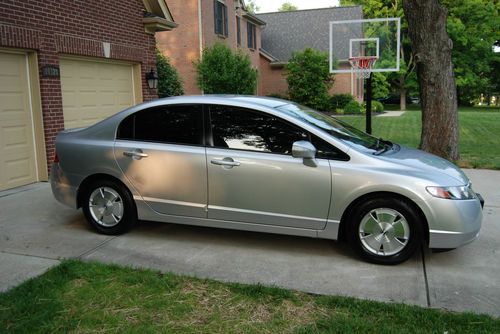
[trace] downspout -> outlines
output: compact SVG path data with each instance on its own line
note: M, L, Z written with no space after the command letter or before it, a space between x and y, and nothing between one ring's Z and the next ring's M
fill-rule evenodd
M201 60L203 52L203 34L202 21L201 4L201 0L198 0L198 17L199 45L199 59ZM203 89L202 91L201 89L201 94L204 95Z

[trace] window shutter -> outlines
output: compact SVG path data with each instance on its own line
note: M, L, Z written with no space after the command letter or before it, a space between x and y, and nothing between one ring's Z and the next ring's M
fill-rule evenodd
M224 4L222 7L223 7L224 25L224 34L227 38L228 34L228 23L227 8Z
M214 8L214 31L217 35L218 32L217 15L217 2L219 1L215 0L214 0L213 4Z
M249 22L247 22L247 47L250 48L251 48L251 27Z
M256 49L257 47L257 43L256 30L256 26L254 25L252 25L253 37L253 48Z
M241 26L240 17L238 16L236 16L237 28L237 44L238 46L241 45L241 28L240 24Z

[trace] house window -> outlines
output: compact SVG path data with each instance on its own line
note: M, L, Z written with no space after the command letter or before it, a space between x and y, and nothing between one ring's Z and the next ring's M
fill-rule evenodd
M228 37L228 26L227 13L227 9L226 5L221 2L217 0L214 0L214 29L216 34Z
M240 46L241 44L241 18L238 16L236 16L236 20L237 36L237 45Z
M253 49L257 48L256 47L256 26L253 24L249 22L247 22L247 32L248 48Z

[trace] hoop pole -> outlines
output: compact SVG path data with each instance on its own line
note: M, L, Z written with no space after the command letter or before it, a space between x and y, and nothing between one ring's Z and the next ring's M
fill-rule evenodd
M370 74L366 81L366 131L368 134L372 134L372 121L371 117L372 105L372 74L370 71Z

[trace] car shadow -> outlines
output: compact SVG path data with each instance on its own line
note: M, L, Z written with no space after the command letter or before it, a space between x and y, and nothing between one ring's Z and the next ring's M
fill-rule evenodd
M138 225L129 233L135 236L147 237L166 241L193 242L209 245L214 245L234 247L242 247L248 249L256 249L277 252L285 252L290 254L294 254L321 256L327 256L329 257L333 255L353 259L359 259L346 242L315 238L258 232L246 231L218 228L206 227L178 224L147 221L140 221Z

